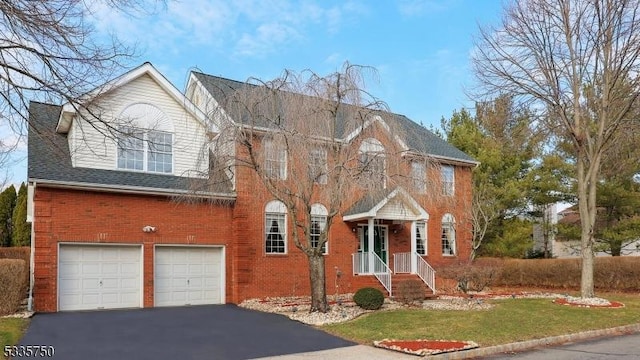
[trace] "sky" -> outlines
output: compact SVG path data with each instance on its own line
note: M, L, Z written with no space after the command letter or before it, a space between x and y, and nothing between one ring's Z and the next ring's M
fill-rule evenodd
M309 69L322 76L339 70L345 62L374 67L377 71L377 81L367 84L367 90L386 103L390 111L405 115L418 123L439 127L441 117L450 117L454 110L474 107L464 90L473 85L473 74L470 69L470 58L479 27L497 24L501 17L502 0L349 0L345 1L319 0L296 1L290 0L167 0L166 5L144 13L129 13L117 12L98 3L93 5L91 22L98 34L114 34L127 45L135 45L138 55L126 64L133 68L148 60L182 92L190 70L242 81L252 77L267 80L280 76L285 68L296 72ZM6 172L10 183L26 181L26 146L20 146Z

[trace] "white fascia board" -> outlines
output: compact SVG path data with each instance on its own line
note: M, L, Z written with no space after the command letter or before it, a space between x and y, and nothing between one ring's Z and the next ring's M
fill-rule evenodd
M33 179L31 178L27 181L37 183L40 187L45 186L55 188L59 188L81 190L130 194L154 195L169 196L183 195L187 197L196 198L214 198L224 200L235 200L237 194L233 193L217 193L200 191L194 192L188 190L174 189L168 189L144 187L132 186L127 186L104 184L75 182L40 179Z
M143 75L147 74L166 92L177 102L183 106L185 110L193 116L207 129L207 119L204 113L199 109L188 99L162 74L149 62L145 63L114 79L96 88L85 95L77 102L82 103L89 103L97 96L113 90L127 84ZM68 102L63 105L63 109L56 130L59 133L68 133L73 115L77 112L78 107L75 103Z

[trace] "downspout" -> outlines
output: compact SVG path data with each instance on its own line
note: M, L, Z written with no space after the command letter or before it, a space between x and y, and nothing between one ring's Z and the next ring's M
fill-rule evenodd
M33 310L33 293L35 278L34 272L35 258L34 251L35 253L35 233L34 229L35 215L34 203L33 199L35 195L36 185L33 181L32 195L30 200L31 204L31 212L32 210L30 226L31 230L30 239L30 278L29 291L27 311L32 312Z

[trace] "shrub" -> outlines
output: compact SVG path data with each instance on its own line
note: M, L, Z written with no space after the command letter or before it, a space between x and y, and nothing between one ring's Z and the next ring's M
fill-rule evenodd
M465 293L469 291L481 291L495 282L499 278L502 271L502 267L503 261L500 259L486 258L476 260L472 262L462 262L458 264L450 266L440 269L438 273L442 278L457 280L457 289Z
M510 259L504 261L504 268L496 284L500 286L529 287L556 288L561 289L580 289L581 259L577 258L571 259ZM599 257L595 259L594 274L594 285L596 289L608 291L640 291L640 257L630 256L624 257Z
M24 298L25 280L24 271L25 273L25 265L23 260L17 259L0 259L0 315L11 314L17 311L21 302Z
M417 301L421 301L425 299L425 291L424 286L422 282L418 280L410 279L412 280L406 280L398 283L396 299L402 303L408 305L413 303Z
M384 295L380 290L369 287L360 289L354 294L353 301L359 306L364 309L369 310L375 310L380 309L384 301Z
M25 269L24 273L25 283L24 288L24 292L26 292L28 288L29 284L29 278L30 274L29 270L30 264L30 253L31 249L27 246L28 247L0 247L0 259L20 259L24 261L24 265Z

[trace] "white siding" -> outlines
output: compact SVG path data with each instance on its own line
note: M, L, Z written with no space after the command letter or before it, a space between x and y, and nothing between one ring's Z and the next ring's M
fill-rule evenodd
M117 152L115 136L102 121L113 124L117 125L117 117L128 106L137 103L144 103L151 104L159 109L173 122L174 136L174 145L173 152L174 170L173 175L188 175L192 176L205 175L208 167L208 153L205 149L206 143L205 129L199 122L185 110L183 106L167 93L149 75L144 75L106 94L96 102L92 111L101 121L94 120L90 122L79 117L75 119L69 133L69 145L72 152L72 164L76 167L81 167L105 169L117 169Z
M412 209L408 207L401 201L397 199L392 199L379 210L376 215L377 217L392 220L401 220L405 219L409 216L411 217L419 215Z

